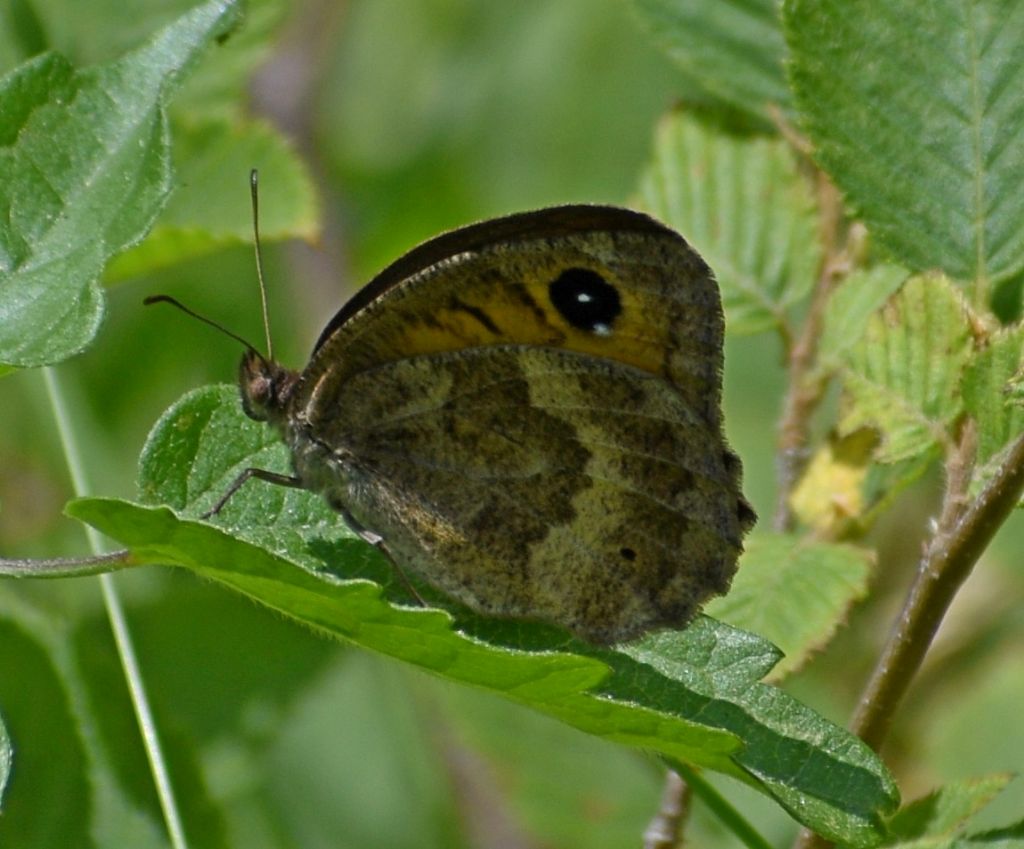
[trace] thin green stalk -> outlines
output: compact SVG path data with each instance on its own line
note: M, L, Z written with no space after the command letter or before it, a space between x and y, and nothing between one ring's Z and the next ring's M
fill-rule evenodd
M117 568L124 568L137 564L130 552L125 549L105 554L96 554L92 557L58 558L36 558L18 559L0 558L0 576L23 578L45 578L78 577L103 574Z
M676 772L689 788L707 807L726 828L730 831L749 849L774 849L771 845L757 830L713 785L703 778L700 772L677 760L666 760L670 768Z
M144 744L171 842L174 849L188 849L185 834L162 751L156 727L113 575L103 574L99 576L103 598ZM89 491L81 454L55 371L45 367L42 372L75 494L81 496ZM103 541L95 529L87 526L86 531L92 553L98 556L103 550Z

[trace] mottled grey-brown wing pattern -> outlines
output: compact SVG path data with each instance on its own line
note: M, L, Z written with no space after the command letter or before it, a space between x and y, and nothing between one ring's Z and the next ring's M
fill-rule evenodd
M318 487L342 503L357 522L382 536L393 559L480 611L509 616L529 616L559 622L594 642L620 641L655 626L682 626L708 596L725 591L736 565L748 509L739 496L738 466L720 439L665 381L628 365L564 350L527 346L491 346L397 360L346 379L324 406L314 397L302 414L319 441L334 448L335 459L316 471Z

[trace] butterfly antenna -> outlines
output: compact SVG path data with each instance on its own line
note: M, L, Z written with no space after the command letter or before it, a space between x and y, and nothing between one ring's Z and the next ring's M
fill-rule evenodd
M273 361L273 354L269 320L269 313L266 288L264 278L261 245L259 229L258 178L258 170L253 168L250 173L250 184L256 266L260 295L268 358Z
M259 357L263 358L257 349L242 337L215 321L192 310L173 297L163 294L158 294L144 298L143 305L150 305L161 302L170 304L190 316L212 327L231 338L241 343L244 347L253 352Z

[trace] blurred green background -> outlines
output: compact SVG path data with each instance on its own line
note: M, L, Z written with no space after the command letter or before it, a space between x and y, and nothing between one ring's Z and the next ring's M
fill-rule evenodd
M672 104L707 99L655 47L624 0L519 0L359 0L253 4L253 18L278 35L250 89L251 108L280 126L312 167L320 192L325 230L318 246L272 245L265 251L277 355L287 364L302 365L322 325L362 282L413 244L446 228L500 213L568 201L628 202L650 150L655 123ZM635 845L656 807L662 781L657 764L484 694L469 691L325 640L193 576L155 568L117 577L196 846L299 847L377 846L590 847ZM205 383L234 380L239 346L169 310L141 308L142 297L164 291L257 341L261 333L251 249L241 246L110 287L107 320L94 348L57 369L87 461L92 493L132 497L136 457L154 420L183 392ZM1024 585L1024 523L1018 514L1003 532L954 609L930 663L901 720L888 755L909 798L941 781L1024 765L1024 737L982 732L1016 726L1024 688L1024 613L1006 608ZM0 613L9 618L0 647L0 706L21 758L45 741L64 757L77 746L63 716L52 654L67 651L78 674L129 805L158 817L95 581L0 584ZM52 555L84 552L83 530L60 514L71 491L39 373L27 371L0 379L0 550L6 555ZM934 508L940 482L930 479L909 493L875 535L883 564L903 564L903 572L879 572L876 596L814 665L786 685L825 715L844 723L911 574L924 517ZM108 60L144 38L190 4L148 1L126 16L121 2L11 2L0 21L0 68L10 69L35 49L56 48L79 64ZM785 377L774 338L729 339L726 357L726 424L731 441L745 461L747 493L764 518L772 513L775 428ZM752 792L722 779L723 789L777 846L795 833L790 820ZM18 760L2 829L14 829L46 792L19 784ZM699 811L693 840L728 847L731 839ZM1018 788L992 806L991 821L1001 824L1024 807ZM244 200L250 162L223 161ZM275 187L263 185L262 204L272 208ZM43 645L52 659L28 662Z

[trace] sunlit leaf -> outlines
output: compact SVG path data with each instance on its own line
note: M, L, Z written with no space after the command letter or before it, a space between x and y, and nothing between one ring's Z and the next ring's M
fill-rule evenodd
M1016 0L924 0L915 3L881 4L867 0L786 0L783 17L791 55L790 69L796 100L819 159L878 241L913 272L939 268L956 280L977 282L976 295L987 298L991 284L1022 272L1024 258L1024 84L1024 6Z
M771 107L787 109L790 97L783 68L785 48L777 4L772 0L633 0L641 20L657 41L691 78L722 99L766 121L771 118Z
M907 272L897 266L880 265L867 269L855 271L840 284L830 296L825 311L822 333L818 349L820 364L830 371L841 365L843 353L856 344L862 338L871 317L891 297L907 278Z
M0 363L29 367L57 362L83 350L94 337L103 314L103 296L97 279L110 256L139 240L147 232L170 190L169 144L165 106L182 76L215 41L237 23L240 12L235 0L210 0L158 33L145 46L110 64L78 71L59 55L46 54L30 61L0 81L0 339Z
M730 135L704 125L694 117L676 111L663 120L656 135L654 157L641 181L640 196L643 207L681 232L713 268L720 284L730 334L752 333L786 325L788 311L806 297L814 282L821 257L813 197L786 144L776 139Z
M313 241L319 233L319 208L310 173L297 154L277 131L265 124L248 122L237 125L214 122L180 128L175 133L176 188L145 241L115 258L106 271L106 280L116 280L184 261L224 247L253 241L253 227L249 187L250 168L259 170L260 212L260 235L264 241L297 238Z
M865 428L841 437L832 436L821 445L812 457L791 496L790 504L800 522L818 532L835 536L841 534L842 530L862 517L867 507L865 488L871 459L878 441L877 434L871 429Z
M977 461L971 485L972 491L976 493L989 481L1001 464L1005 452L1011 448L1013 440L1024 434L1024 406L1014 402L1012 385L1014 380L1024 366L1024 326L1020 325L997 334L972 360L965 371L962 389L965 409L972 417L977 427L978 442Z
M786 654L772 672L772 678L780 678L802 665L811 653L826 644L853 604L864 597L874 557L872 552L854 546L811 542L789 535L758 533L748 539L740 569L728 594L709 603L705 612L734 626L752 631L770 640Z
M870 319L860 340L844 354L846 403L839 427L844 434L869 425L878 430L881 440L875 459L889 464L918 456L949 444L949 427L963 407L959 388L963 368L972 352L968 313L958 292L942 276L928 275L913 278Z
M591 648L550 625L478 617L422 585L418 589L428 606L416 600L380 553L357 537L313 494L255 483L242 489L228 504L214 525L195 519L244 467L287 469L285 450L269 429L243 416L233 386L192 392L163 417L148 441L139 482L147 500L170 504L183 513L108 499L75 501L68 510L131 548L145 561L178 564L238 590L319 630L456 680L500 693L594 734L717 770L753 784L813 827L853 845L869 845L878 839L881 815L895 802L895 788L877 758L854 738L781 692L758 682L778 660L777 650L761 639L703 617L683 631L654 634L618 651Z
M1013 775L1004 773L977 779L950 783L921 798L911 801L895 815L890 822L891 843L898 845L914 840L946 837L958 830L973 815L982 809L1013 780Z

